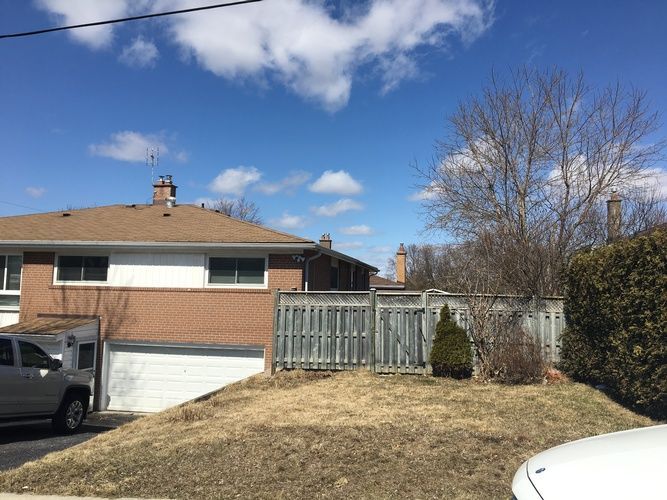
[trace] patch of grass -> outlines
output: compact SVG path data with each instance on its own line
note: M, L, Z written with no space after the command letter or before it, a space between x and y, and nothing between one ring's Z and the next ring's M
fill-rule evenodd
M187 498L482 498L508 498L513 474L522 461L545 448L586 436L654 424L613 402L603 394L581 384L566 383L550 385L510 386L414 376L379 377L365 372L342 373L292 372L269 378L258 377L227 388L203 402L187 405L135 421L80 445L0 474L0 491L79 495Z

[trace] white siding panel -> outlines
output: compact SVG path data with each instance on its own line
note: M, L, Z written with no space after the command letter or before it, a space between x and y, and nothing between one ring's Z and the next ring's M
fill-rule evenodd
M200 288L204 285L205 263L205 254L147 253L113 253L110 257L110 265L108 281L111 286L194 288Z
M264 354L262 349L234 349L222 347L201 347L149 346L109 344L109 361L107 371L107 397L109 410L154 412L179 404L255 374L264 372Z
M12 325L19 322L19 311L0 311L0 327Z

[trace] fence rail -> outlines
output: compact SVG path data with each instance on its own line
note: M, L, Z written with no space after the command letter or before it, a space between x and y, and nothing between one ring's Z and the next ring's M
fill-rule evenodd
M275 369L296 369L347 370L364 368L380 373L429 373L428 359L441 307L447 303L456 322L469 331L469 296L439 292L410 292L404 293L384 292L284 292L278 291L275 300L273 357ZM501 318L511 315L519 319L525 331L534 337L541 347L545 360L555 362L559 360L560 338L564 326L562 297L549 298L527 303L508 296L495 298L494 304L489 313L492 317Z

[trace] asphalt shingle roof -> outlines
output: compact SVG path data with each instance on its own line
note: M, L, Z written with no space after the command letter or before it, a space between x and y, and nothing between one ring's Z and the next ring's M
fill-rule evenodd
M103 207L0 218L0 241L78 241L105 242L234 243L266 243L313 244L310 240L239 220L214 211L190 205L179 205L169 208L163 205L112 205Z
M86 325L96 320L88 318L87 319L77 318L37 318L0 328L0 334L5 333L44 335L56 335L80 326Z

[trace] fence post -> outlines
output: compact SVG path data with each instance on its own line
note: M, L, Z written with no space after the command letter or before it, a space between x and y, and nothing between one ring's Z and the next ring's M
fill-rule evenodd
M277 360L277 346L278 324L278 314L280 298L280 291L279 289L274 292L274 302L273 321L272 348L271 371L271 375L275 374L276 370Z
M375 372L376 370L375 364L376 360L375 358L376 332L376 290L369 290L370 316L370 321L369 334L367 337L369 345L368 348L368 365L370 371Z
M424 375L428 375L432 373L432 368L429 362L430 352L428 343L429 333L429 316L430 316L428 300L428 291L422 291L422 306L423 310L422 325L422 334L423 348L422 350L425 364L424 371Z

